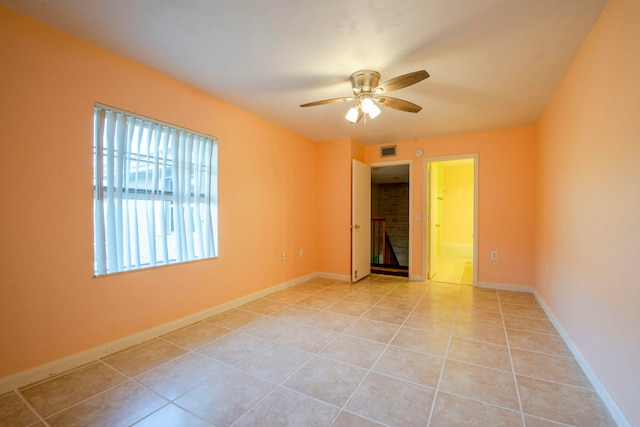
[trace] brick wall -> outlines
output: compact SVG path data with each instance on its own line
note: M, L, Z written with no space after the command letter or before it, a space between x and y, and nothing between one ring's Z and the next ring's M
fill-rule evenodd
M373 216L384 217L386 220L386 230L399 262L403 266L408 266L409 228L409 183L400 183L398 184L379 184L376 191L372 192L372 197L376 197L377 201L371 203L375 207L372 212Z

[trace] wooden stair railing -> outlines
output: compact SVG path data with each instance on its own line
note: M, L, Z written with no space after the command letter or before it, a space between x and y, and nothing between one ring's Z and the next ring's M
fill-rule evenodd
M386 221L384 217L371 217L371 264L374 265L399 266L400 265L387 233L386 230Z

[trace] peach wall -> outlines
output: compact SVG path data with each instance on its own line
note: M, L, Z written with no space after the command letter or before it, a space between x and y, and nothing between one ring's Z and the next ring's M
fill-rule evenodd
M0 282L1 286L0 309L0 378L154 327L280 283L318 271L317 213L318 145L310 141L187 86L99 48L0 8L0 42L2 46L0 125ZM93 278L92 183L92 118L94 100L219 137L219 254L217 259ZM289 254L285 262L279 258L284 250Z
M343 139L319 144L318 153L318 268L321 272L350 277L351 266L350 261L351 232L350 228L351 220L351 159L353 147L351 139Z
M412 140L397 143L398 156L390 160L413 160L412 192L413 214L411 253L412 260L410 276L424 276L423 247L423 222L415 220L415 213L423 213L424 177L424 159L456 155L478 153L479 217L478 241L479 245L478 282L533 286L533 271L535 208L535 175L536 159L535 128L530 126L517 128ZM380 146L367 146L365 150L365 161L369 163L382 162L389 159L380 157ZM490 260L490 253L493 249L499 252L499 259L495 261ZM422 158L415 158L414 153L418 147L424 151Z
M640 4L634 0L610 0L582 47L543 114L539 127L540 156L537 263L537 289L583 356L633 425L640 425L640 332L640 281L636 267L640 258L640 97L638 74L640 67Z

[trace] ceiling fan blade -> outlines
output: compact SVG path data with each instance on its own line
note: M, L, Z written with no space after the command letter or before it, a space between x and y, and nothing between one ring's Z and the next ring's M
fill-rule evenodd
M355 99L354 97L343 97L341 98L336 98L318 101L304 104L300 105L300 107L308 107L321 105L334 103L347 101L351 101Z
M417 83L429 77L429 74L424 70L418 71L399 76L386 81L377 86L373 91L375 93L389 92L397 90Z
M411 102L396 98L388 97L373 97L373 99L382 105L399 110L407 112L416 113L420 111L422 107Z

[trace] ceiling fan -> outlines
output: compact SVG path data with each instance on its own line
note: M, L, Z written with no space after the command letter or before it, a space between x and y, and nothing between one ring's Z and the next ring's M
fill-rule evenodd
M358 100L357 106L350 109L345 118L352 123L357 123L361 120L365 113L372 119L376 117L381 111L376 104L407 112L417 113L423 108L408 101L396 98L389 97L385 95L386 93L407 87L417 83L429 77L429 74L424 70L417 71L396 77L379 84L380 75L377 71L369 70L361 70L355 72L350 76L350 80L354 96L348 97L335 98L303 104L299 107L308 107L339 102Z

